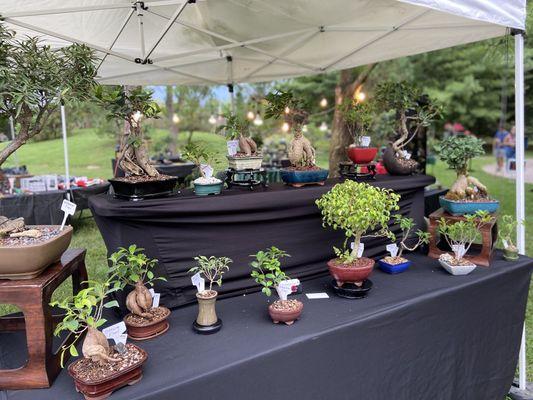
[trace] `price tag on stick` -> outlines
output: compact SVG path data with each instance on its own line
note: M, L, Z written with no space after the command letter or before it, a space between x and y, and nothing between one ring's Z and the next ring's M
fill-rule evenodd
M197 287L198 292L203 292L205 289L205 282L204 278L202 278L199 272L194 275L191 278L192 283Z
M398 253L398 246L394 243L393 243L386 246L386 250L390 253L391 257L396 257Z
M213 174L213 169L210 165L206 164L201 164L200 167L206 178L211 178Z
M152 307L154 308L159 307L160 299L160 293L156 293L153 288L148 290L151 293L152 297Z
M77 207L75 203L71 202L68 200L64 199L61 206L61 209L64 213L64 215L60 230L63 230L67 219L69 214L70 215L74 215L76 208Z
M126 332L126 327L125 323L122 321L120 322L103 329L102 332L108 339L113 339L117 338L122 334Z
M297 289L297 288L299 284L299 280L297 279L291 279L289 280L285 280L280 282L276 288L277 293L281 300L287 300L287 296Z
M357 252L357 256L358 258L362 257L364 250L364 243L360 242ZM351 248L353 251L355 244L355 242L352 242L351 244Z
M239 144L238 140L229 140L231 141L227 141L227 146L228 154L229 156L233 156L238 153Z

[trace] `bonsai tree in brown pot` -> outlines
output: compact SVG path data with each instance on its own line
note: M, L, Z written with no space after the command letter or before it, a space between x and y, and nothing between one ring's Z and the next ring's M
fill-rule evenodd
M290 279L281 269L281 264L280 260L284 257L290 256L284 251L273 246L263 251L262 250L253 255L255 260L251 262L252 271L250 276L258 283L262 286L262 292L268 296L272 296L272 290L276 290L280 298L269 305L268 312L274 323L284 322L287 325L292 325L301 315L303 308L303 303L295 299L288 300L286 295L280 286L285 281Z
M200 334L210 334L218 332L222 326L222 320L217 316L215 306L218 292L212 288L214 284L222 286L222 277L229 269L229 265L233 262L229 257L199 256L194 258L197 263L197 265L190 268L188 272L194 274L192 279L194 284L197 284L198 290L196 294L199 306L198 316L193 324L193 329ZM207 280L207 288L204 286Z
M345 297L354 298L364 297L371 287L371 283L367 279L373 270L374 260L362 256L364 248L363 239L369 237L394 237L388 226L392 211L399 210L398 203L400 196L391 190L379 188L363 183L348 180L335 186L315 202L321 211L324 225L330 226L336 229L344 230L346 238L342 249L334 247L336 258L328 262L329 270L334 279L334 288L337 294ZM350 250L347 245L349 240L353 240Z
M88 287L79 291L76 295L68 297L63 300L52 302L50 306L60 308L64 313L64 318L56 327L54 332L57 337L63 332L74 332L74 340L61 346L61 363L63 367L64 353L68 351L74 357L79 356L76 346L77 341L85 336L82 346L82 358L69 365L68 371L75 381L76 390L84 394L86 399L105 399L114 391L124 386L134 384L142 378L142 364L147 360L147 352L132 344L110 346L107 337L99 330L107 321L102 317L103 309L119 306L115 300L105 302L108 295L117 289L112 285L111 279L104 282L90 281Z
M153 297L147 286L153 286L153 282L160 280L167 280L163 277L155 277L153 270L158 260L149 258L143 253L143 249L133 244L126 248L121 248L110 256L111 266L110 271L114 276L114 287L122 290L128 286L133 288L126 297L126 306L130 313L126 315L124 319L129 337L134 340L144 340L156 337L166 332L169 328L168 318L170 311L167 307L154 306Z

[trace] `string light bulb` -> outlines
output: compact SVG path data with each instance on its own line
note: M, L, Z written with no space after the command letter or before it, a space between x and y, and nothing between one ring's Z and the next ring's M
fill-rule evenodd
M290 108L287 106L284 111L285 111L285 114L289 114L290 112Z
M217 120L214 115L211 115L208 120L209 123L213 125L215 125L217 122Z
M256 115L252 112L254 111L248 111L247 114L247 119L251 121L254 120L255 116Z
M284 132L288 132L290 128L289 124L286 122L284 122L281 128L282 131Z
M361 102L365 100L366 98L366 93L361 91L356 93L356 98L357 102Z
M140 111L136 111L133 115L133 119L135 123L137 123L141 120L142 116L142 113Z
M324 97L323 97L320 102L319 104L321 108L326 108L328 104L328 100Z
M324 122L322 122L319 128L320 131L325 132L328 130L328 127L326 123Z
M307 125L303 125L302 128L302 132L307 133L308 131L308 127Z
M179 116L175 113L174 112L172 120L174 124L178 124L180 121L180 120Z
M254 125L259 126L263 125L263 121L258 113L255 117L255 119L253 121Z

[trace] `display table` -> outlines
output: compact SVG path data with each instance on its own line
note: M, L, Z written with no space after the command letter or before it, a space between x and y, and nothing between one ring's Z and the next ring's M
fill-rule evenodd
M228 256L234 261L225 277L225 283L221 291L222 296L238 295L259 288L250 277L250 255L271 246L277 246L292 255L283 261L285 272L292 278L308 279L323 275L327 270L326 262L334 256L332 246L341 247L345 239L344 232L323 228L320 213L314 201L333 187L338 181L333 179L322 186L309 186L297 189L280 184L272 184L266 190L260 187L253 191L237 188L223 191L223 195L212 197L198 197L188 190L173 197L132 202L118 200L106 195L93 196L90 200L90 206L109 253L116 251L117 247L135 244L145 249L147 255L160 261L156 275L166 276L167 282L156 281L156 291L161 292L164 305L171 308L197 301L187 270L194 264L193 257L200 255ZM434 182L434 177L420 175L403 177L381 175L371 184L392 189L402 196L400 204L402 214L412 217L419 227L424 223L424 187ZM374 256L384 253L387 238L365 240L365 256ZM398 227L393 227L394 233L399 233Z
M149 354L142 380L136 385L119 390L112 395L113 400L239 399L292 400L300 399L317 400L329 399L400 400L426 399L445 400L503 400L512 382L516 367L533 261L522 256L518 262L505 262L497 251L492 267L475 269L470 275L458 277L447 274L434 259L412 254L413 267L403 274L391 275L375 270L371 277L375 285L368 298L361 300L348 300L334 297L329 287L330 277L315 278L304 283L304 292L329 292L330 299L310 300L303 295L296 296L305 303L302 318L290 326L272 324L267 313L267 296L257 293L217 301L217 310L225 325L220 332L210 336L196 335L190 327L197 313L197 305L174 310L170 318L170 330L164 335L140 344ZM74 400L82 398L75 392L72 380L64 370L49 390L5 391L3 400ZM2 357L16 357L15 346L2 350ZM0 335L0 346L5 346L6 340Z
M65 191L58 190L38 193L8 196L0 198L0 215L11 218L24 217L25 223L29 225L54 225L61 224L63 216L61 209L62 202L65 197Z

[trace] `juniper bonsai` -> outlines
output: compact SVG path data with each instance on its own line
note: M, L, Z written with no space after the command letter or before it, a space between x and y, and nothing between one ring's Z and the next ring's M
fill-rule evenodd
M238 116L232 113L229 113L224 115L226 122L225 124L218 127L216 131L225 131L226 136L231 140L238 140L240 152L247 156L257 155L258 148L256 143L249 135L250 122L246 119Z

